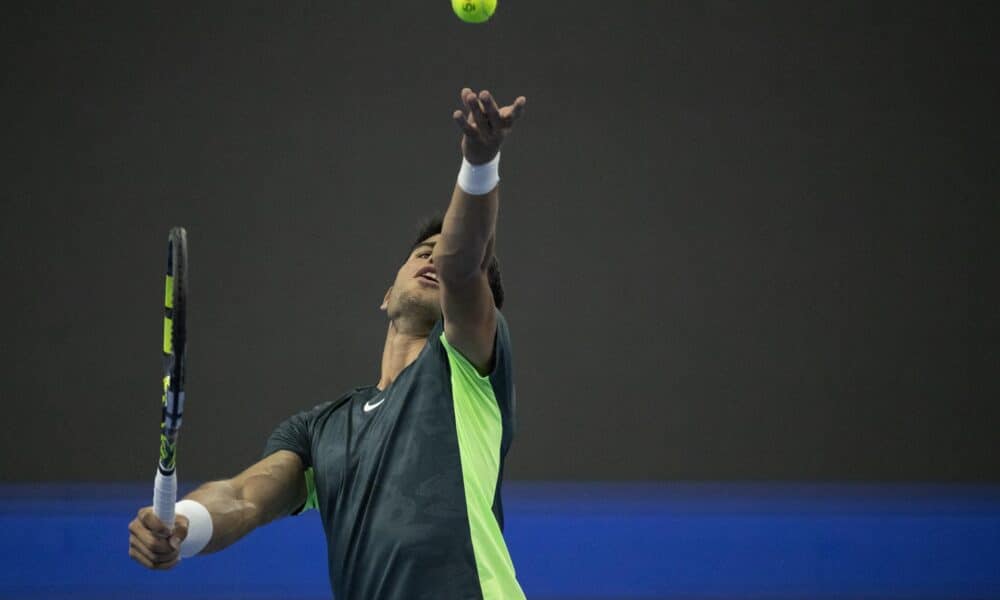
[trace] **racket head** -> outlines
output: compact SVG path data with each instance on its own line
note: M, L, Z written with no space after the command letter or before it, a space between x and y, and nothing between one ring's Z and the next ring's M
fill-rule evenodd
M173 227L168 236L168 243L164 306L163 370L164 368L159 471L165 475L172 474L175 468L176 439L182 422L186 368L186 346L187 332L186 327L188 280L187 231L182 227Z

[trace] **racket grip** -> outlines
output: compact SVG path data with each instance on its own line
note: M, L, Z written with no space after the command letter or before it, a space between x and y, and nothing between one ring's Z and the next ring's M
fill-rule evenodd
M168 475L164 475L157 469L154 487L153 509L155 514L169 529L173 529L175 521L175 510L177 486L176 485L176 471Z

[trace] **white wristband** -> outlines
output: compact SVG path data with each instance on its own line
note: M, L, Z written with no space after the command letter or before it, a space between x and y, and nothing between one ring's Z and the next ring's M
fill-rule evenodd
M213 531L213 525L211 515L205 506L195 500L185 499L175 504L175 514L186 516L189 522L187 536L182 542L180 548L180 558L186 558L197 554L210 542Z
M463 158L462 165L458 177L458 184L462 190L471 195L483 195L491 191L498 183L500 179L498 172L500 152L490 162L479 165L473 165Z

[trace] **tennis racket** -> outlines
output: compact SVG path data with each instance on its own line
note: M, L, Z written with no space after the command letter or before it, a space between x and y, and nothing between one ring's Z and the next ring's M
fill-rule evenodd
M163 368L164 368L159 462L155 479L153 505L154 513L171 530L174 524L177 488L176 469L176 447L178 434L181 426L185 396L184 390L185 374L187 294L188 285L187 272L187 241L185 228L177 227L170 230L168 238L163 335Z

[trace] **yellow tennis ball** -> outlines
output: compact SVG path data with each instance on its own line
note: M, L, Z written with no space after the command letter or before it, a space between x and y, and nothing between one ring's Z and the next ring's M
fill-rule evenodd
M482 23L488 20L493 14L496 8L497 0L452 0L453 9L457 16L462 20L469 23Z

